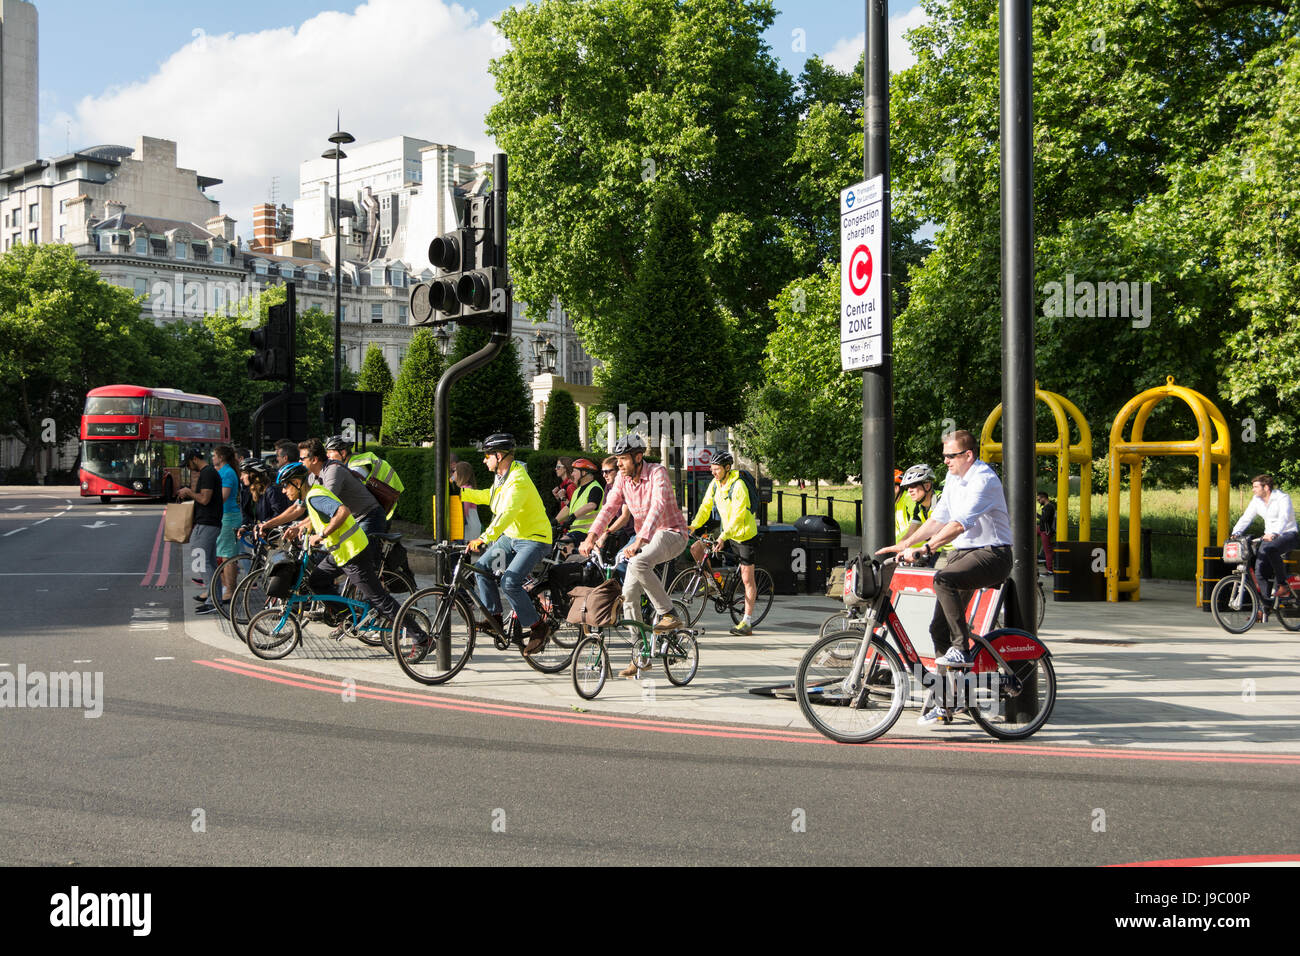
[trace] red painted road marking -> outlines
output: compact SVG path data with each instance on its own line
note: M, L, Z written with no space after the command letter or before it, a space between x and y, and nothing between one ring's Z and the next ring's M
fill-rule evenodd
M140 583L141 586L147 586L150 578L154 575L158 562L160 547L162 543L165 521L165 513L160 519L159 525L157 530L149 564L146 572Z
M161 587L166 584L169 575L169 571L171 548L171 542L162 542L162 564L156 584Z
M783 742L827 744L834 743L816 732L792 730L765 730L734 725L725 725L594 714L571 714L552 709L472 701L355 684L357 697L461 712L640 731ZM1168 751L1147 749L1093 748L1082 745L1042 745L990 742L930 742L915 737L874 741L872 748L1028 755L1040 755L1134 760L1300 766L1300 754L1258 754ZM342 681L237 660L222 658L215 661L199 660L194 663L237 674L295 687L337 694L342 690Z
M1294 863L1300 866L1300 855L1279 855L1256 855L1209 857L1176 859L1116 864L1108 865L1112 867L1187 867L1237 865L1245 865L1263 863Z

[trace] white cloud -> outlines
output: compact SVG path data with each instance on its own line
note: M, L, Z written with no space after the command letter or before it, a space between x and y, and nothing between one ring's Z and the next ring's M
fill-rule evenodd
M904 37L905 32L922 25L927 21L926 11L919 5L907 11L890 17L888 25L889 39L889 64L891 72L898 72L914 65L915 60ZM824 61L842 71L852 71L864 49L865 33L860 33L855 36L841 39L822 57Z
M291 203L298 193L298 163L321 155L339 109L343 127L364 143L404 134L473 149L483 161L495 147L484 130L484 114L497 98L487 67L490 58L501 53L501 40L490 23L481 23L474 12L436 0L370 0L350 13L324 12L296 27L235 35L210 36L196 30L195 40L173 54L148 79L83 99L72 113L53 116L43 131L62 144L70 121L73 147L112 143L134 146L140 134L176 140L179 165L224 181L208 193L222 203L222 212L237 220L240 235L251 235L251 206L269 199L271 176L278 176L277 201Z

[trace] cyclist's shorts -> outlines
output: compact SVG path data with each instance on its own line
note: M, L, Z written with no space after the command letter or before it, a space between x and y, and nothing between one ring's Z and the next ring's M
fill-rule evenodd
M223 514L221 529L217 538L216 553L219 558L232 558L237 556L241 551L235 534L241 522L241 515L237 512L227 512Z
M755 563L755 558L756 548L754 544L754 538L744 542L732 540L726 543L737 556L739 564L743 566L753 566Z

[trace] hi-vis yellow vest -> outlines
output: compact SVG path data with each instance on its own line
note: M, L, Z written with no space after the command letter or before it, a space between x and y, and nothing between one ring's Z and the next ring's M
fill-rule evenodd
M367 548L369 542L364 532L350 513L340 527L331 534L325 536L325 542L336 564L341 565L346 564ZM342 507L342 502L331 492L321 484L311 485L307 492L306 501L308 515L316 534L322 535L326 526L319 513L310 506L313 497L322 497L332 499Z
M570 503L569 509L571 516L579 508L587 504L593 489L599 486L597 481L593 479L579 489ZM590 529L600 509L596 510L576 519L570 526L570 531L585 532Z
M358 466L366 469L364 477L374 476L378 480L384 482L400 493L404 491L403 483L394 468L384 460L369 452L354 453L348 458L347 467L355 471ZM396 510L396 501L385 517L391 519Z

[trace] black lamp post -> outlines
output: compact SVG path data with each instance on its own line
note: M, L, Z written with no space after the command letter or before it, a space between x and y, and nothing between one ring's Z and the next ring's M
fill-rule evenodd
M554 375L557 367L558 349L549 338L548 338L542 350L542 364L548 374Z
M449 354L451 343L451 336L447 331L445 326L441 326L434 335L434 338L441 355L446 356Z
M335 314L334 369L333 390L337 393L341 391L341 269L341 209L340 160L348 157L340 147L356 141L352 135L336 127L336 132L329 136L329 141L336 145L322 154L322 158L335 160L336 169L336 179L334 223L335 237L334 275L335 291Z

